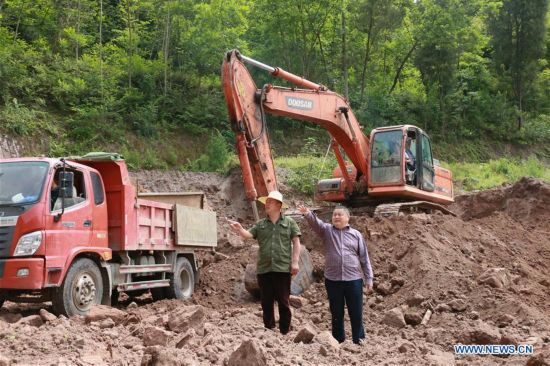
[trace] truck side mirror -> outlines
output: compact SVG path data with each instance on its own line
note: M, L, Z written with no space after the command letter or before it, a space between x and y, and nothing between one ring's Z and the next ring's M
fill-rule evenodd
M59 174L59 179L60 189L59 194L60 198L71 198L73 193L72 188L73 190L74 180L74 173L69 171L64 171L66 172L61 171Z

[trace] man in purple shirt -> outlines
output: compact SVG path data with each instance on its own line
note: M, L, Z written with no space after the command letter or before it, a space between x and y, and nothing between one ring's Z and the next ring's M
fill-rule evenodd
M363 313L363 285L368 293L372 292L373 280L373 273L369 258L366 244L361 233L349 226L350 213L348 209L342 206L338 206L334 209L332 217L332 224L325 223L303 205L299 205L298 209L305 217L309 225L322 240L325 248L325 285L328 297L332 319L332 336L341 343L345 340L344 321L344 308L347 303L352 330L352 338L354 343L359 344L363 343L365 336L362 317Z

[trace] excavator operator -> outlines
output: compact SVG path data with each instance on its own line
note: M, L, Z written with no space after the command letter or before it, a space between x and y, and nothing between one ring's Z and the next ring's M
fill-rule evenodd
M404 157L405 161L406 179L408 184L415 184L416 162L415 157L411 149L412 138L408 137L406 141Z

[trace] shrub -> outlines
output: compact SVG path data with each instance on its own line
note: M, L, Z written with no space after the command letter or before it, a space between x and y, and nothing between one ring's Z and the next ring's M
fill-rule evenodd
M219 131L215 130L211 136L203 154L197 159L188 163L187 170L195 171L226 172L230 158L230 152L229 147L225 139Z

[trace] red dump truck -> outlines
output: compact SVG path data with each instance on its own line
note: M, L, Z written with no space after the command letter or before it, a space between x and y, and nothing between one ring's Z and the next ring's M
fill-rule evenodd
M141 292L150 290L154 298L190 298L198 278L198 268L195 253L197 249L213 249L217 244L216 213L202 209L203 195L152 194L146 199L137 195L136 188L132 184L124 160L117 154L93 153L78 158L70 159L31 158L0 159L0 306L7 300L17 302L37 302L52 301L55 313L69 315L86 314L93 304L111 304L117 301L119 292Z

